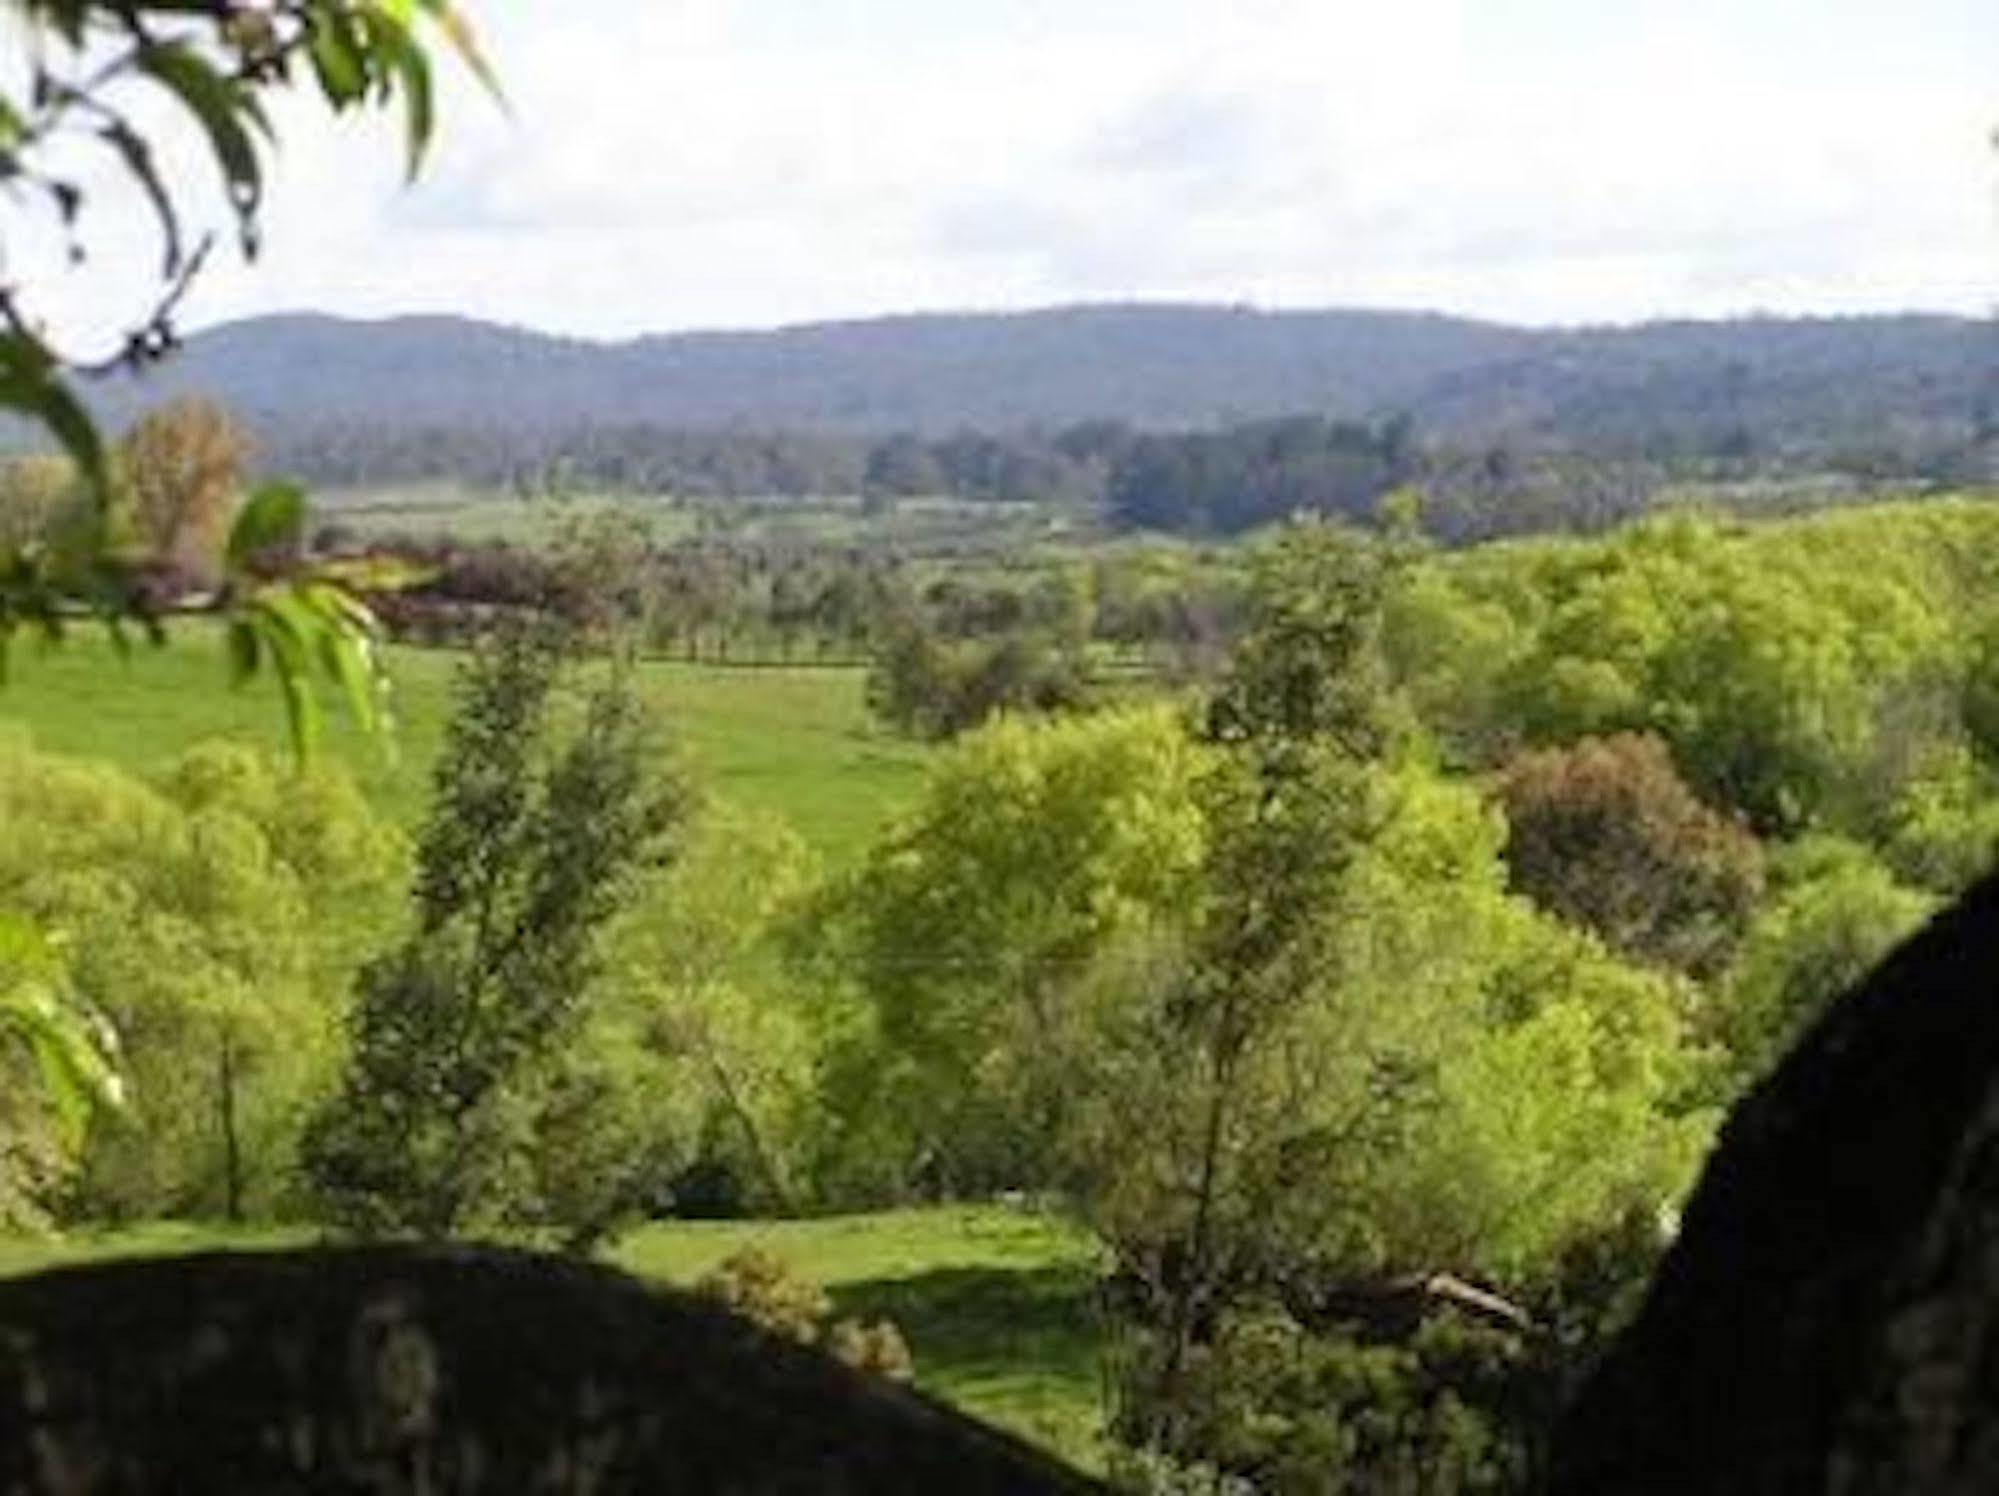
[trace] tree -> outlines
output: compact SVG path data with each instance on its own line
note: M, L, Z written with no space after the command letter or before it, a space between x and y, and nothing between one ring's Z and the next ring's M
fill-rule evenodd
M1702 804L1679 778L1665 745L1654 737L1626 734L1521 755L1505 768L1497 791L1509 825L1507 859L1513 885L1551 913L1594 932L1625 954L1707 978L1724 967L1763 889L1760 844L1738 825Z
M1730 1078L1737 1091L1760 1079L1776 1065L1800 1033L1836 999L1854 986L1935 910L1935 899L1901 885L1865 848L1835 839L1811 839L1789 850L1777 868L1777 893L1750 928L1739 958L1715 998L1718 1035L1728 1048Z
M1203 737L1217 755L1202 792L1209 829L1205 902L1190 937L1187 976L1171 1001L1178 1048L1188 1055L1194 1126L1186 1196L1154 1228L1163 1251L1151 1267L1159 1308L1159 1340L1145 1444L1169 1440L1196 1334L1223 1308L1243 1258L1258 1256L1266 1225L1253 1218L1260 1191L1244 1144L1261 1062L1314 992L1338 976L1325 918L1359 845L1374 832L1381 812L1375 769L1392 733L1379 631L1393 563L1385 549L1320 525L1299 525L1256 556L1250 625L1207 712Z
M933 766L921 799L893 835L820 901L810 927L812 953L832 990L850 992L858 1022L833 1026L825 1068L830 1135L822 1170L854 1194L895 1199L922 1182L946 1193L1055 1188L1065 1183L1055 1145L1073 1093L1062 1058L1082 1046L1094 1021L1085 980L1094 964L1147 930L1177 925L1193 898L1206 835L1196 794L1203 756L1171 711L1155 705L1071 719L1004 719L959 740Z
M196 585L211 585L217 578L230 524L241 493L244 466L250 453L250 438L221 407L208 400L183 398L145 416L123 437L118 453L119 480L130 501L134 525L148 558L187 576Z
M27 1105L11 1086L0 1108L0 1227L17 1227L40 1217L39 1196L54 1183L93 1109L121 1104L124 1088L116 1063L116 1040L109 1025L75 986L59 946L31 921L15 913L0 913L0 1078L16 1073L24 1061L31 1063L54 1115L35 1115L32 1096Z
M792 998L776 947L778 931L810 889L814 868L807 848L783 821L710 804L692 821L680 854L664 876L649 880L610 933L604 1022L621 1027L659 1073L647 1102L655 1133L678 1124L673 1151L684 1184L690 1169L724 1187L730 1200L789 1211L801 1200L800 1165L807 1152L806 1128L821 1121L813 1103L817 1034L805 1005Z
M334 1219L366 1232L411 1231L430 1238L510 1220L549 1224L581 1237L599 1231L624 1207L627 1178L607 1177L585 1217L542 1222L531 1179L538 1108L564 1099L550 1090L548 1069L590 1011L600 932L629 896L633 874L658 854L681 809L677 786L653 782L642 710L623 667L613 663L579 703L558 700L571 660L567 632L545 619L505 627L476 651L461 672L456 713L437 769L435 797L418 851L412 932L401 945L364 968L348 1026L353 1058L339 1096L317 1118L308 1141L307 1166ZM573 729L559 726L565 704L576 714Z
M402 858L400 834L376 819L349 780L322 765L299 772L236 746L208 745L189 752L155 781L13 745L0 752L0 818L9 833L0 849L0 915L30 921L57 943L66 989L119 1036L117 1062L127 1099L76 1136L66 1208L95 1217L280 1215L296 1203L295 1152L302 1116L334 1079L338 1008L363 954L389 933Z
M0 466L0 552L18 552L35 545L54 543L60 522L73 514L82 495L74 468L67 460L50 456L19 457Z

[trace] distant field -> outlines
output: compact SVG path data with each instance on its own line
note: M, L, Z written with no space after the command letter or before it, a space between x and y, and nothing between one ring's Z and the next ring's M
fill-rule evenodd
M720 796L781 815L826 858L839 863L856 854L915 790L924 750L876 730L864 708L862 672L852 669L746 669L655 663L643 667L642 682L703 785ZM81 629L57 650L17 645L11 681L0 692L0 721L24 723L37 743L54 751L100 757L141 772L159 768L195 742L221 736L285 751L287 740L275 685L267 680L231 690L216 637L199 629L181 629L165 650L141 648L122 660L100 636ZM363 739L331 711L325 751L350 765L381 809L410 825L419 819L446 717L453 658L448 652L397 649L390 658L400 722L391 762L381 744Z
M616 1263L641 1276L688 1284L745 1242L756 1241L829 1289L839 1315L895 1319L912 1347L919 1386L981 1418L1002 1425L1085 1466L1100 1465L1097 1340L1090 1296L1091 1260L1087 1243L1058 1224L1033 1215L996 1209L942 1208L800 1222L650 1225L628 1236L611 1255ZM224 1249L275 1249L310 1240L306 1233L228 1231L179 1225L154 1225L117 1233L40 1243L0 1238L0 1278L81 1262Z
M644 518L655 542L673 543L705 536L738 544L834 547L873 544L910 554L955 553L964 549L1017 552L1023 547L1101 537L1077 516L1054 506L988 503L944 497L899 499L884 507L841 496L677 500L663 495L598 493L550 498L442 482L401 487L327 491L315 496L317 522L337 524L372 540L395 536L468 542L500 541L537 548L555 541L571 523L614 510Z
M541 547L559 538L566 526L599 513L626 507L647 516L659 541L678 540L694 533L694 513L662 500L630 500L594 495L560 499L533 497L451 483L435 483L392 488L324 492L315 496L315 517L319 522L337 524L372 539L400 535L429 539L449 537L464 542L506 541L518 545Z

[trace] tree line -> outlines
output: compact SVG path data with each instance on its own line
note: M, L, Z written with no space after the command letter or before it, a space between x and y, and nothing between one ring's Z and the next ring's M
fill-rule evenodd
M1713 502L1759 512L1831 507L1910 485L1946 488L1992 481L1999 425L1991 420L1857 441L1776 442L1741 424L1707 437L1601 441L1504 430L1471 436L1428 430L1404 414L1371 421L1305 414L1187 431L1155 432L1120 422L1092 421L1054 429L875 436L804 430L690 430L636 423L551 428L345 424L273 427L263 441L266 466L328 487L365 489L447 479L529 499L582 491L671 497L688 501L858 497L879 502L945 496L972 503L1033 504L1099 515L1118 528L1225 538L1305 512L1329 517L1365 518L1384 494L1412 482L1428 494L1423 520L1432 536L1455 545L1508 535L1603 530L1694 492Z

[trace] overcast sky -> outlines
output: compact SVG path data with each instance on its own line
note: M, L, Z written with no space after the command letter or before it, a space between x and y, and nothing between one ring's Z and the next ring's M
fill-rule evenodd
M407 191L386 132L292 128L259 266L220 260L192 309L197 323L277 308L364 314L441 310L594 335L1114 298L1434 308L1533 323L1914 308L1986 313L1999 303L1993 126L1999 123L1999 6L1987 0L769 0L471 0L513 101L511 117L457 86L433 170Z

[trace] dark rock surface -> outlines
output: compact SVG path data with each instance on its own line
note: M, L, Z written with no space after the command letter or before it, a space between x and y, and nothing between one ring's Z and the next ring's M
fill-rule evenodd
M88 1493L587 1493L1062 1493L1097 1489L1032 1449L923 1398L771 1337L699 1300L662 1294L610 1270L491 1249L379 1249L216 1256L74 1269L0 1285L0 1491L12 1496Z
M1912 940L1835 1008L1729 1120L1641 1315L1570 1411L1558 1438L1553 1489L1558 1494L1835 1492L1839 1496L1929 1496L1999 1492L1999 879L1989 879Z

